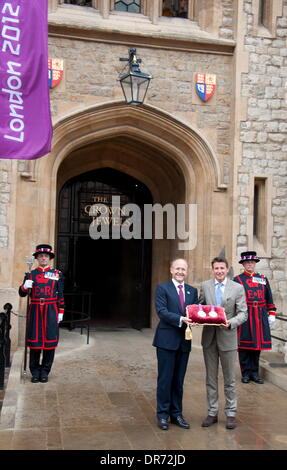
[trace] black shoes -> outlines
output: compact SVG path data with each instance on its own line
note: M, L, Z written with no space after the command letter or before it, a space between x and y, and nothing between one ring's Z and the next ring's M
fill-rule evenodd
M32 376L31 381L33 383L38 383L40 381L38 376Z
M259 375L255 374L257 375L249 376L244 376L241 378L241 382L246 384L250 382L251 381L253 381L258 384L264 384L264 381Z
M244 376L241 378L241 382L246 384L250 382L250 380L249 376Z
M190 427L190 426L184 419L182 415L179 415L175 417L171 417L171 423L174 424L178 425L180 427L185 429L189 429Z
M260 377L258 376L260 375L252 375L254 376L250 377L250 381L251 380L258 384L264 384L264 380Z
M41 375L40 377L38 376L32 376L31 381L33 383L39 383L39 382L43 383L47 383L48 381L48 376L46 375Z
M180 427L185 429L189 429L190 427L191 426L187 423L186 422L182 416L183 415L179 415L176 417L172 417L170 418L170 422L173 424L175 424ZM169 424L168 419L163 418L159 418L161 419L158 419L158 427L163 430L168 430L169 426Z
M49 382L48 381L48 376L44 375L43 374L40 378L40 382L45 383Z
M161 418L159 419L158 420L158 427L163 430L168 430L169 424L167 419Z

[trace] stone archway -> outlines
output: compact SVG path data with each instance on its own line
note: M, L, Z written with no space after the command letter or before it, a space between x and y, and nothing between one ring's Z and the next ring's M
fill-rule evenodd
M103 168L111 168L137 179L149 189L152 195L153 203L159 203L163 206L168 203L183 203L185 199L185 182L182 172L177 164L173 164L172 160L148 143L144 145L137 140L127 135L125 136L116 136L95 142L75 150L66 156L59 167L57 174L57 192L67 180L82 173ZM169 276L169 261L171 257L176 256L176 240L154 240L152 250L153 254L152 267L152 286Z
M196 249L185 253L177 251L177 240L155 240L153 244L152 288L169 277L169 260L175 256L186 256L191 264L190 281L197 284L209 274L209 263L214 251L222 247L222 239L211 242L211 234L217 231L218 222L213 217L214 205L226 188L222 181L222 172L218 161L210 145L200 133L189 125L151 106L129 107L121 102L106 104L90 108L62 119L54 127L53 151L47 158L36 160L33 171L33 178L38 184L31 189L30 195L39 187L34 204L42 209L31 224L38 228L37 236L54 244L56 239L56 213L58 192L62 185L70 178L84 172L104 167L117 169L143 182L151 192L154 203L191 204L198 204L198 225L197 230L199 234ZM226 198L221 197L223 212L227 214ZM225 244L228 237L226 233L222 235Z

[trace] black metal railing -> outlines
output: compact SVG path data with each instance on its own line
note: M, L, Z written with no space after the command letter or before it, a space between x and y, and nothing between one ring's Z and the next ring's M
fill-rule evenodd
M276 368L280 367L283 368L287 367L287 363L279 361L280 362L271 362L268 364L272 367L276 367ZM282 338L279 337L271 334L271 336L272 338L286 343L287 341L286 339ZM276 315L276 320L285 321L287 321L287 318L279 314Z
M4 389L5 372L5 368L11 366L10 359L11 346L10 333L11 325L10 321L12 306L10 303L6 303L3 308L5 311L0 313L0 390Z
M87 344L89 344L90 327L91 311L91 293L89 292L79 293L71 292L64 294L66 307L65 308L64 320L61 322L61 326L67 326L69 330L71 330L77 327L80 327L82 335L84 327L87 331Z
M276 315L276 320L287 321L287 318L283 316L279 315ZM281 338L271 334L271 337L275 339L279 340L283 342L287 342L287 340L283 338Z

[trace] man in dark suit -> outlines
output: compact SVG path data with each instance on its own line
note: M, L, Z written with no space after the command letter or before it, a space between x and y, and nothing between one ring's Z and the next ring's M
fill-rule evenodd
M163 430L167 430L169 426L168 418L173 423L187 430L190 426L185 421L182 415L182 408L183 386L189 355L191 348L191 340L185 339L185 333L187 326L191 322L185 315L185 306L192 304L198 304L198 299L197 290L193 287L184 283L188 272L188 267L187 262L183 259L176 259L171 263L170 272L173 278L168 282L157 285L155 301L156 310L160 320L155 333L153 344L157 349L158 368L157 391L157 415L159 428Z

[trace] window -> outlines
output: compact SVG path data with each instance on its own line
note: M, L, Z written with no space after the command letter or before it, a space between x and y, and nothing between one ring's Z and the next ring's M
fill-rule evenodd
M162 16L164 16L177 17L188 18L188 6L189 0L163 0L162 5Z
M261 0L259 1L258 18L258 24L261 25L259 24L266 26L266 2L265 0Z
M134 13L143 15L149 18L153 24L157 24L161 16L168 16L180 18L186 18L190 20L198 21L198 14L201 2L207 0L49 0L49 11L54 11L57 9L57 5L76 5L86 7L90 7L98 11L104 18L108 18L110 14L114 12L125 13Z
M258 19L258 24L270 29L270 22L272 18L272 2L269 1L271 0L259 0Z
M92 4L92 0L64 0L64 3L68 4L72 4L82 6L90 6L91 8Z
M283 0L254 0L252 4L252 10L254 14L254 34L260 37L276 37L277 18L283 15Z
M141 0L115 0L114 5L114 9L118 11L130 12L137 13L141 13Z
M254 188L253 211L253 235L259 242L263 240L262 231L262 227L266 226L265 213L267 212L264 210L265 192L265 181L257 178L255 178L254 183Z
M265 176L254 176L253 193L253 231L252 235L253 243L253 248L256 249L261 256L270 256L271 248L271 238L270 236L272 224L271 209L271 194L272 190L270 178Z

